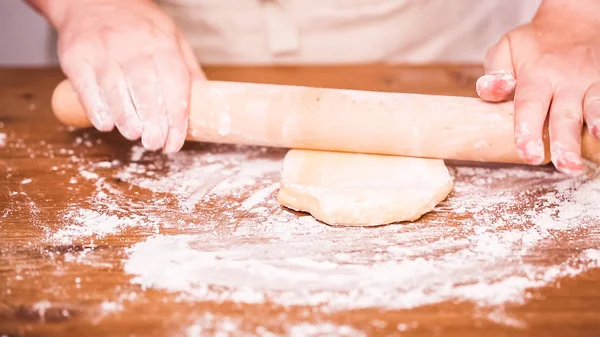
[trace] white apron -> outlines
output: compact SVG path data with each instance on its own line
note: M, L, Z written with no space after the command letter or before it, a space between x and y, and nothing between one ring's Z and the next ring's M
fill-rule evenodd
M201 64L265 65L272 64L344 64L382 62L389 63L417 63L448 62L481 63L486 52L506 31L531 20L541 0L156 0L175 21L195 51Z

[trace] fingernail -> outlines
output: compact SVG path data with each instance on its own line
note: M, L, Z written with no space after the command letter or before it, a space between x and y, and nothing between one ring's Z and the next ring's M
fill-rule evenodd
M507 99L514 90L516 81L515 80L511 73L504 71L495 72L489 73L478 78L476 82L476 92L484 100L495 102L499 102Z
M139 139L142 134L143 128L141 121L137 118L129 118L122 122L117 122L117 126L122 135L126 138L130 140L134 140Z
M562 171L567 174L574 175L578 174L583 170L584 166L580 156L573 152L567 152L559 159L557 164Z
M107 132L112 130L114 126L114 122L112 117L108 112L103 110L99 110L94 113L90 116L90 121L94 126L94 127L100 131L104 131Z
M163 150L164 153L173 153L179 151L183 145L185 141L185 135L177 129L170 129L166 144Z
M141 140L143 145L146 149L151 151L155 151L159 149L163 146L164 135L159 128L152 126L146 126L143 131Z

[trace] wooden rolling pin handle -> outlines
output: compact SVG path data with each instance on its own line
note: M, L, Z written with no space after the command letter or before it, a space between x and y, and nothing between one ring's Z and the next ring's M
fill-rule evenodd
M53 93L51 100L51 108L56 118L65 125L78 128L88 128L93 126L86 114L84 108L78 98L69 80L64 80L58 84Z
M517 154L514 145L513 117L514 113L512 102L490 103L475 98L375 92L244 83L197 80L192 84L189 125L187 140L194 141L333 151L357 152L484 162L523 163ZM52 99L52 108L57 118L66 125L81 128L92 126L70 83L65 80L56 87ZM586 159L600 164L600 141L595 138L584 128L582 135L582 156ZM544 134L545 148L545 164L550 161L547 127Z

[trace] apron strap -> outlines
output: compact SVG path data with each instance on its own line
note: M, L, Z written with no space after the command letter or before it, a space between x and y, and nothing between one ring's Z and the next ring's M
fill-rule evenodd
M296 52L300 49L299 33L298 28L291 15L284 10L281 0L260 0L262 6L265 19L268 48L273 55Z

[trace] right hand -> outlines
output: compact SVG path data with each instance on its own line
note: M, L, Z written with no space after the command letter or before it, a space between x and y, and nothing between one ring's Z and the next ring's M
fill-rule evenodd
M190 47L169 17L158 7L149 0L70 0L65 2L63 20L57 27L59 35L58 52L61 67L71 82L94 127L101 131L110 131L116 126L123 136L131 140L141 139L143 146L149 150L158 150L162 148L164 152L175 152L180 150L186 138L188 123L191 79L205 77Z

